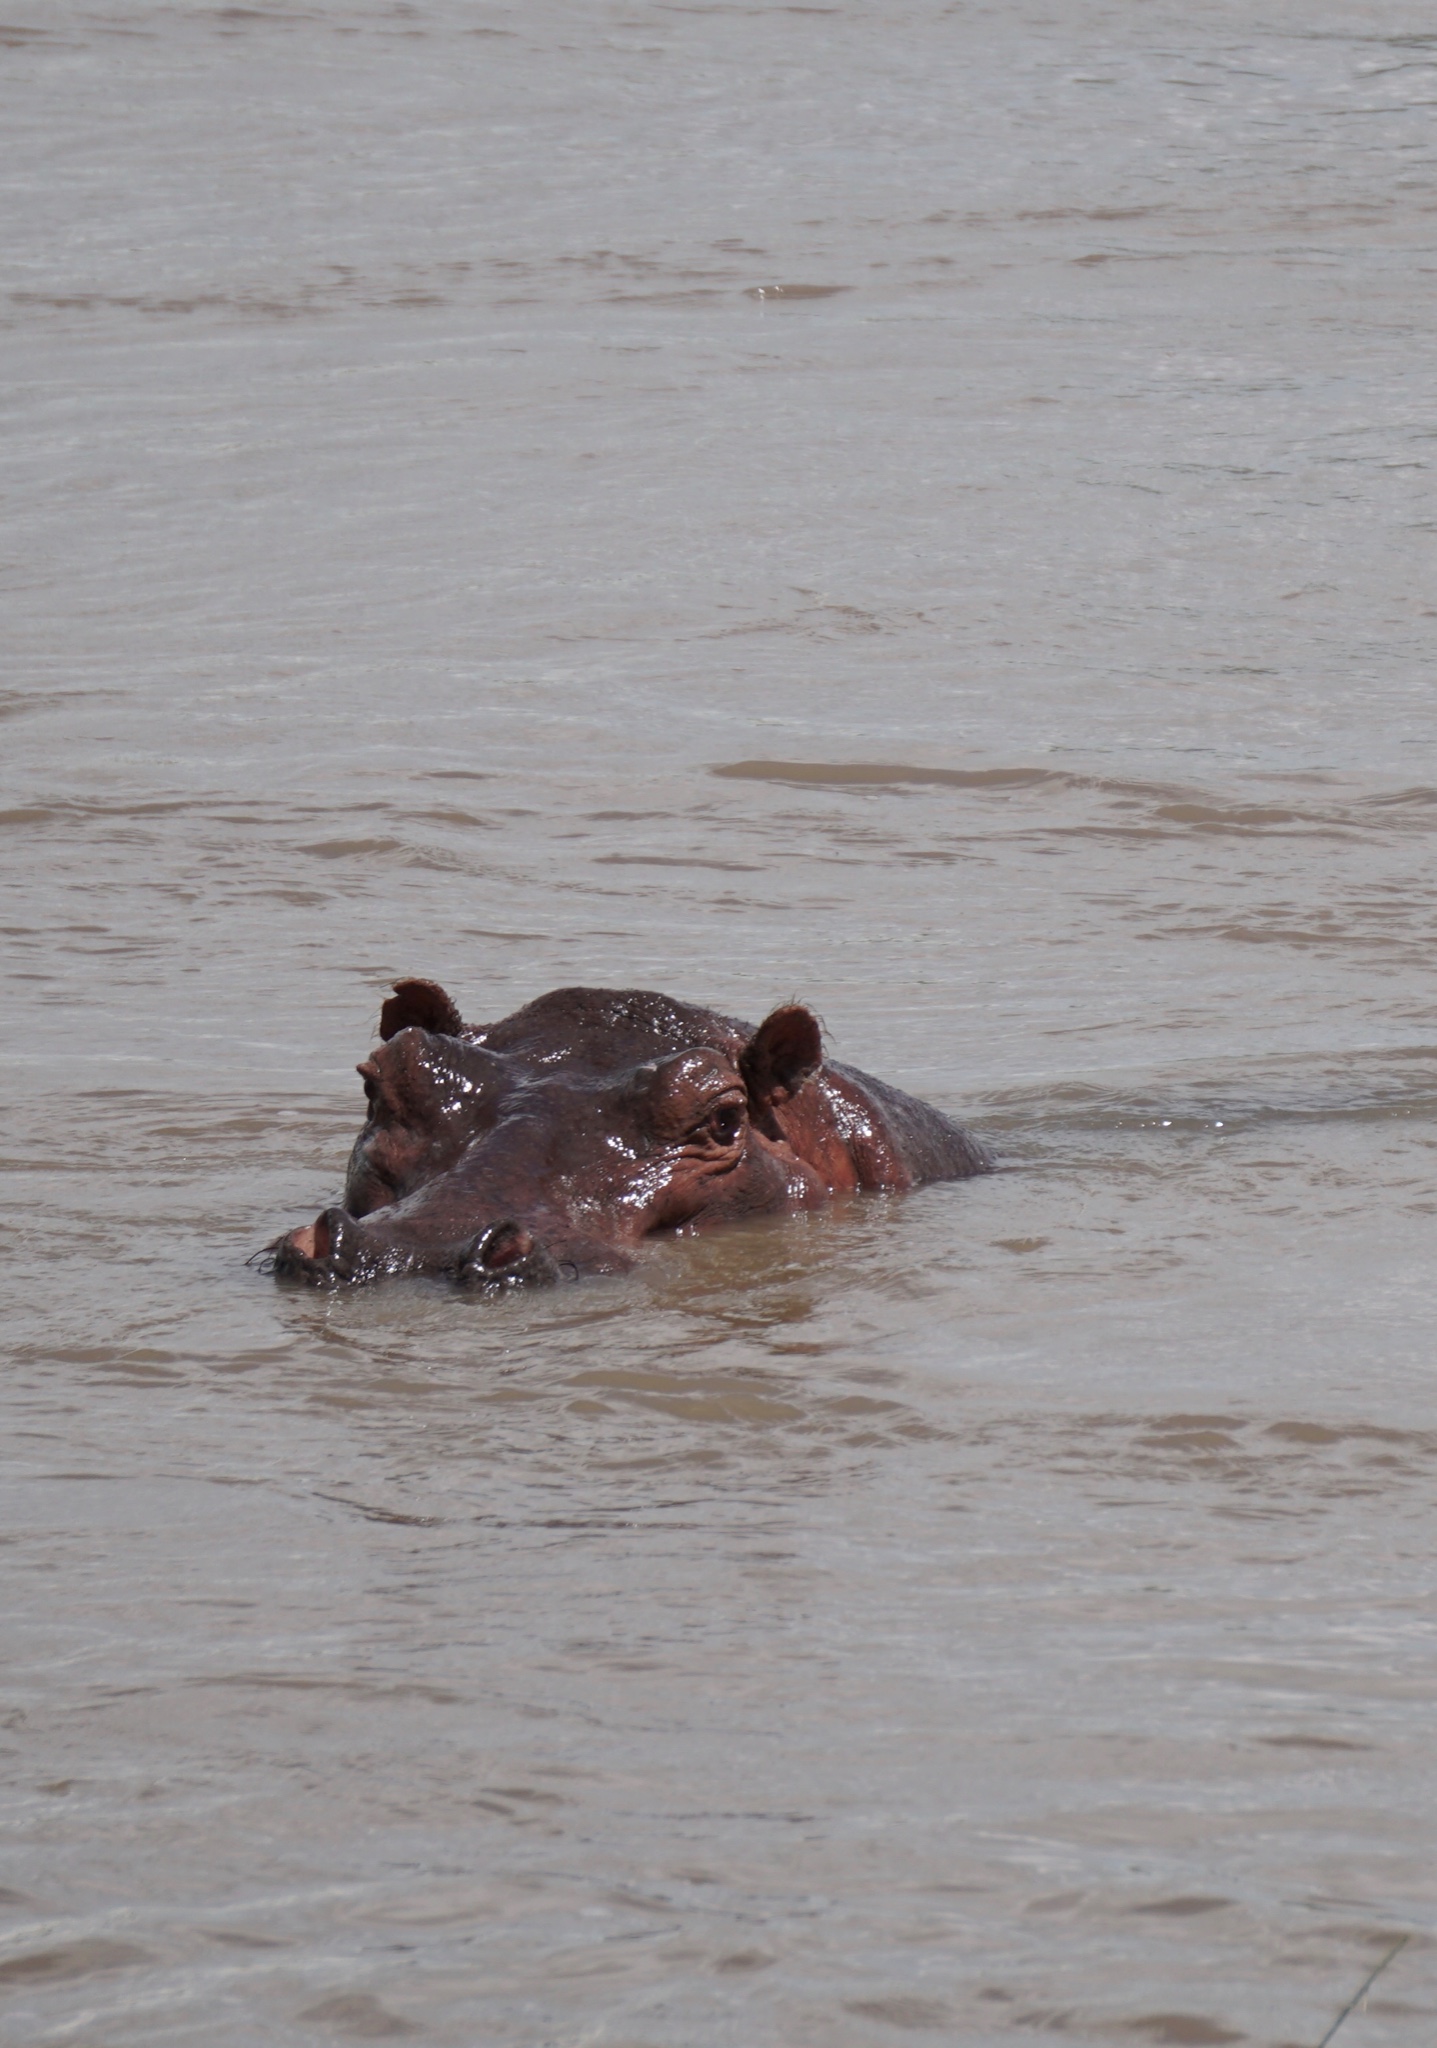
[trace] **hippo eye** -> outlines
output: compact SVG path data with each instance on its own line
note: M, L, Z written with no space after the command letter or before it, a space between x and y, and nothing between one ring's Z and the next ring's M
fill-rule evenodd
M732 1144L738 1135L743 1122L743 1108L733 1101L720 1104L706 1120L702 1127L702 1134L721 1144L727 1145Z

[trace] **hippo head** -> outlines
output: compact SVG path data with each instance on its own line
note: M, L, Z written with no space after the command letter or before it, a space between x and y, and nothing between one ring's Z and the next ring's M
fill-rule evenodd
M343 1202L269 1247L277 1276L327 1287L402 1273L432 1274L483 1294L572 1274L624 1271L645 1237L720 1220L814 1206L828 1198L829 1182L801 1157L784 1128L784 1109L822 1065L819 1025L807 1009L777 1009L758 1029L650 993L578 989L559 990L491 1028L466 1028L447 995L432 984L406 981L382 1009L380 1046L359 1066L369 1113L352 1152Z

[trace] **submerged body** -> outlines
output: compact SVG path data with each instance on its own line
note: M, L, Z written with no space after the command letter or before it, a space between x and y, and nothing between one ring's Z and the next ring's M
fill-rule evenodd
M992 1163L979 1143L936 1109L856 1070L824 1061L818 1020L798 1005L776 1010L758 1027L651 992L574 988L555 991L489 1028L465 1025L449 995L432 982L403 981L383 1007L377 1051L360 1065L370 1112L351 1154L343 1202L271 1246L276 1276L326 1286L408 1272L444 1276L479 1290L627 1269L645 1237L752 1215L816 1209L844 1191L896 1191L984 1172Z

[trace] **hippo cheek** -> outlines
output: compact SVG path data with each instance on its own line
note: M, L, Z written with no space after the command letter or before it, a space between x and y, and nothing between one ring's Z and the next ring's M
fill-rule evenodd
M655 1229L705 1225L757 1215L811 1207L826 1199L827 1189L796 1160L751 1131L742 1158L721 1170L679 1172L666 1192L664 1212L651 1227Z

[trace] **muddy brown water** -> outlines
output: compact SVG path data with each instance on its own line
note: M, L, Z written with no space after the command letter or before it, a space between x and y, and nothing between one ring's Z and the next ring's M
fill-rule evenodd
M2 2031L25 2044L322 2043L404 2036L464 2048L863 2048L892 2041L1311 2044L1430 2043L1437 2020L1437 1416L1432 1327L1437 1091L1433 244L1437 35L1411 0L824 6L340 0L246 7L16 0L0 34L3 188L5 1202ZM336 1195L381 992L396 973L437 976L481 1019L567 981L647 985L749 1016L796 995L822 1012L834 1050L967 1118L1003 1156L996 1178L658 1246L634 1276L480 1307L417 1283L335 1298L280 1293L245 1257Z

